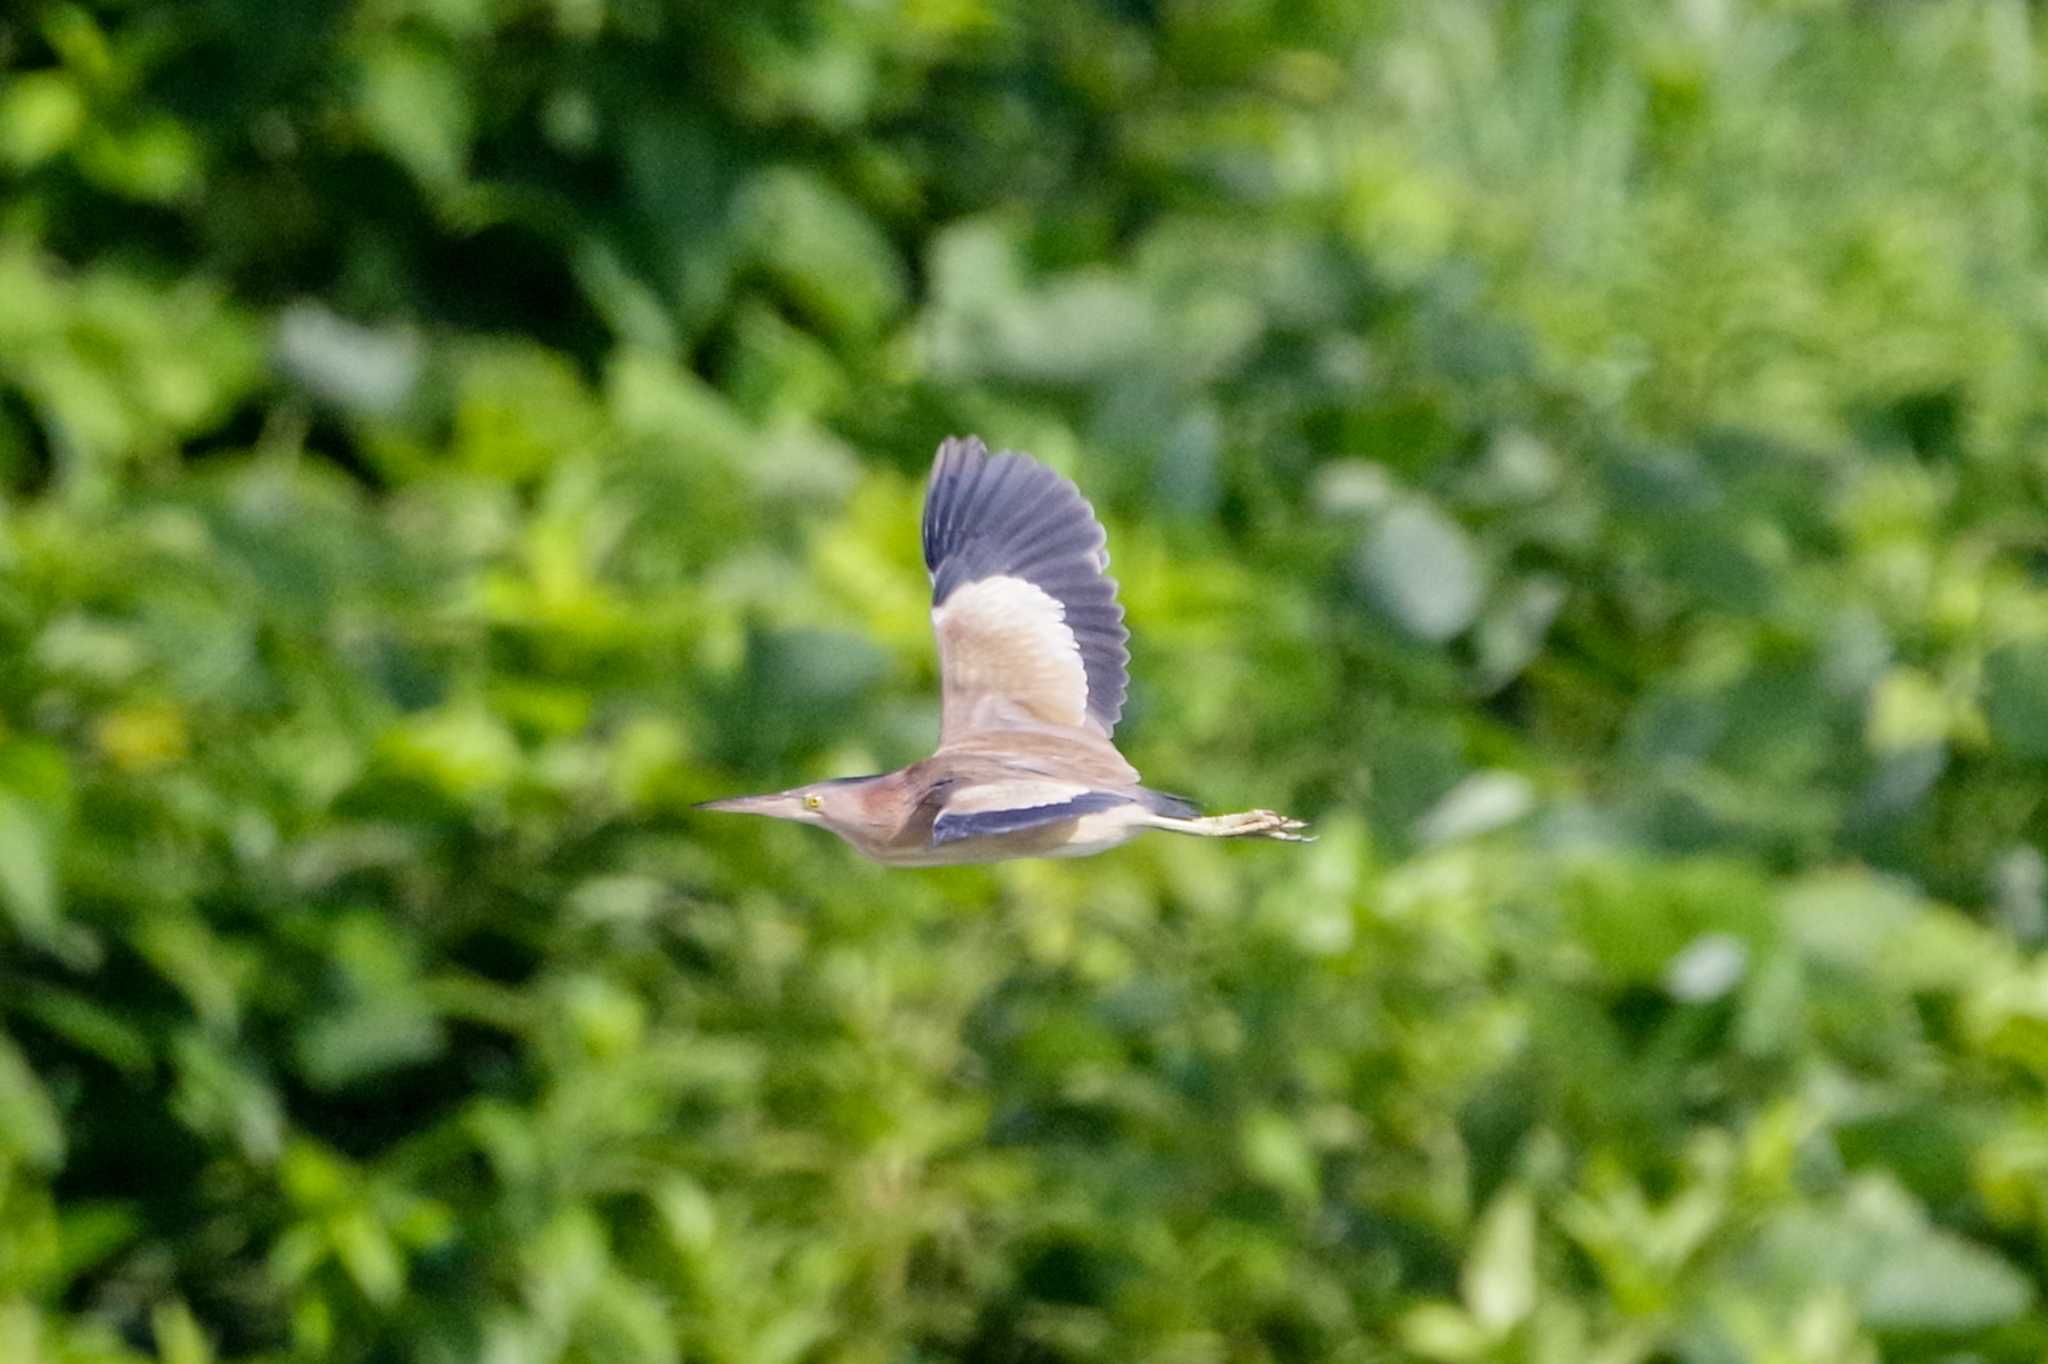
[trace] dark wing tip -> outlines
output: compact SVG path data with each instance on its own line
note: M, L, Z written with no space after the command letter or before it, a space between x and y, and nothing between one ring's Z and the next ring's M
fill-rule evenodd
M928 571L936 572L948 549L950 534L957 530L960 513L973 502L972 491L991 455L986 444L976 436L956 437L942 439L937 451L928 482L922 531L924 557Z
M1029 454L1013 450L991 452L980 438L969 436L942 440L931 471L923 513L922 546L927 568L937 580L949 562L955 563L934 602L940 602L952 587L994 571L1017 572L1058 593L1043 577L1079 565L1087 578L1100 578L1109 562L1105 534L1089 503L1072 481ZM974 563L957 563L965 550Z
M935 477L938 468L950 462L966 459L983 459L989 456L988 448L983 440L976 435L950 436L943 439L938 448L935 460Z

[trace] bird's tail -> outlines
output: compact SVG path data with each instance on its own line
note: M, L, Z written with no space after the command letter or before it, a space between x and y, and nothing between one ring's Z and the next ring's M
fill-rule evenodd
M1139 793L1142 804L1153 813L1173 818L1187 819L1199 817L1202 806L1187 798L1141 787Z

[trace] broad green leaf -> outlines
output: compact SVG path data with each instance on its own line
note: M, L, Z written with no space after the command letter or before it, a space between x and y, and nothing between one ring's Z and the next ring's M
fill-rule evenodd
M425 185L434 188L450 188L462 178L467 166L475 112L465 73L457 58L429 43L381 37L362 56L360 70L360 112L368 131L381 147Z
M48 938L56 929L59 907L59 892L56 871L56 832L50 820L20 797L0 791L0 899L16 932L32 941Z
M64 1160L66 1141L62 1115L16 1045L5 1035L0 1033L0 1174L4 1174L7 1166L17 1162L32 1169L54 1169Z
M2031 639L2000 646L1985 659L1986 713L1994 738L2015 756L2027 760L2048 759L2048 641Z
M173 1300L157 1306L151 1314L152 1333L163 1364L214 1364L216 1357L207 1335L190 1309L181 1301Z
M1265 1111L1248 1115L1239 1134L1240 1149L1246 1170L1255 1179L1293 1198L1307 1200L1316 1196L1321 1181L1315 1156L1297 1125L1283 1114Z
M1471 1251L1461 1274L1461 1293L1474 1321L1496 1336L1524 1321L1534 1309L1537 1291L1535 1202L1526 1190L1511 1187L1502 1191L1488 1206L1475 1229Z
M18 169L28 169L70 147L86 123L87 107L76 81L64 72L52 70L17 74L0 92L0 160Z

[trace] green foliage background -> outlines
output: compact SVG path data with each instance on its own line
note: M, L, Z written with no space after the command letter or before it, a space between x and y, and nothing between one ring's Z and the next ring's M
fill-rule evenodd
M2048 487L2042 21L2019 0L800 0L19 0L0 26L0 1361L47 1361L1464 1361L2022 1361L2048 1352ZM1104 513L1137 640L1127 748L1155 785L1316 818L1312 849L1154 839L1088 862L885 873L810 829L692 815L690 801L909 761L934 735L934 670L914 524L936 440L971 430L1072 472Z

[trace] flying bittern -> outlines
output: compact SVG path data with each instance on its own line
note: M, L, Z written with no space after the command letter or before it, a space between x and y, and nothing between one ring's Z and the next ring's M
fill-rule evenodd
M1148 828L1207 837L1257 837L1304 843L1303 823L1265 809L1203 818L1190 801L1146 788L1110 740L1127 692L1128 635L1108 565L1104 531L1075 485L1026 455L1008 450L991 455L979 439L943 441L931 472L923 516L923 554L933 582L932 609L942 684L940 741L933 756L892 773L824 781L776 793L708 802L698 808L773 816L824 826L874 860L902 867L1091 854L1115 847Z

